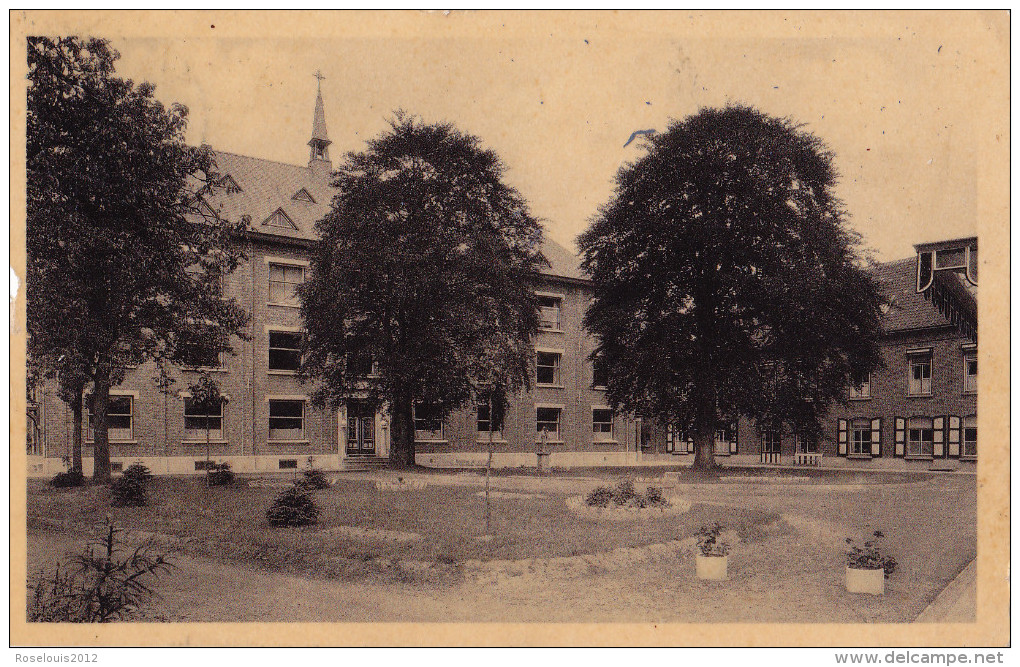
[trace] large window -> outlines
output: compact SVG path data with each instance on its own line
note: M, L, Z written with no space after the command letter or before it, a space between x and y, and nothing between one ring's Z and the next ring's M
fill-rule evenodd
M964 358L964 391L968 393L977 393L977 379L978 365L976 353L968 353Z
M110 396L107 411L108 437L109 441L129 441L133 439L133 396ZM88 413L87 439L94 440L94 423L95 415L90 407ZM86 406L91 405L91 400L86 400Z
M976 415L969 415L963 419L963 448L962 455L972 457L977 456L977 419Z
M870 419L853 419L851 425L850 454L857 455L866 455L870 456L872 452L872 425Z
M773 429L769 429L761 432L760 436L762 453L772 453L777 454L781 452L781 435L780 431Z
M304 267L285 264L269 263L269 303L276 305L289 305L293 306L300 305L297 289L304 281Z
M191 398L184 398L185 440L205 440L208 426L208 435L211 440L223 440L223 404L222 400L216 407L210 409L207 416L205 409L197 407Z
M540 435L545 430L550 441L560 440L560 427L561 409L557 408L539 407L536 412L537 419L536 426L537 424L536 432Z
M613 434L614 420L613 412L611 409L599 408L593 409L593 438L594 442L610 442L614 441L614 432Z
M299 371L301 364L301 352L302 334L297 332L269 331L269 369L279 371Z
M849 393L849 399L863 399L871 397L871 373L860 376L856 376L851 378Z
M560 385L560 368L561 354L550 352L537 352L537 384L542 385Z
M269 400L269 440L304 440L305 402L301 400Z
M200 344L199 340L208 340L213 337L206 325L197 325L200 335L193 340L180 342L179 348L181 363L184 368L220 368L222 364L221 354L217 349L212 349L207 345Z
M592 389L605 389L608 385L608 371L604 362L599 356L593 360L592 367L593 372Z
M934 435L932 419L927 417L914 417L908 420L907 456L933 456L933 451Z
M488 434L492 432L494 439L499 439L501 433L500 429L495 427L490 417L490 405L486 402L477 404L477 429L478 433Z
M909 381L908 390L909 395L918 396L926 396L932 394L932 356L931 352L923 352L925 353L911 354L908 358L908 366L909 370L908 383Z
M557 330L561 330L561 299L557 297L540 295L538 298L540 313L540 327L546 329Z
M416 403L413 408L413 412L415 433L415 439L420 441L437 440L443 440L443 421L441 411L438 406L430 404L420 404Z

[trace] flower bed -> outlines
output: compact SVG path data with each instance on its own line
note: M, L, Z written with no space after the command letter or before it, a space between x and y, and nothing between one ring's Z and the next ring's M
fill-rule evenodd
M566 504L571 510L582 517L598 519L615 520L625 520L652 517L662 518L661 517L681 515L689 511L692 503L687 499L676 496L665 498L665 503L661 505L641 507L631 505L611 503L603 507L587 505L584 496L575 496L567 499Z

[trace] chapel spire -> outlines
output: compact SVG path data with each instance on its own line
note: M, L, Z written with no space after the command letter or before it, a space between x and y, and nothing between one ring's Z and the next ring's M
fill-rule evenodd
M318 69L314 74L317 81L317 95L314 112L311 138L308 143L310 147L310 155L309 168L324 164L327 168L331 168L331 164L328 151L328 147L332 142L328 139L323 102L321 91L321 81L325 78Z

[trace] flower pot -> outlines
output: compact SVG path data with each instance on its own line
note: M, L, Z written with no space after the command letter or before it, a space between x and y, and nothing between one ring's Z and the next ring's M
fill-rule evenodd
M852 568L848 566L846 569L846 587L849 592L858 593L863 593L875 595L884 595L885 574L884 569L880 568L874 569L862 569Z
M705 556L699 553L696 557L696 569L698 578L706 580L725 580L727 577L727 556Z

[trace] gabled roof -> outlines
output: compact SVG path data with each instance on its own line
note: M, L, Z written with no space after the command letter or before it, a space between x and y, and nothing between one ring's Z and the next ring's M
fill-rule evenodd
M546 237L541 246L542 253L548 261L550 265L540 269L541 274L549 276L562 277L577 280L589 280L588 276L581 270L578 257L558 243Z
M883 320L883 328L888 333L930 327L950 326L951 322L939 312L932 302L926 299L924 295L916 293L916 280L917 262L916 257L909 258L875 265L872 270L873 275L879 283L881 288L893 303L885 314Z

